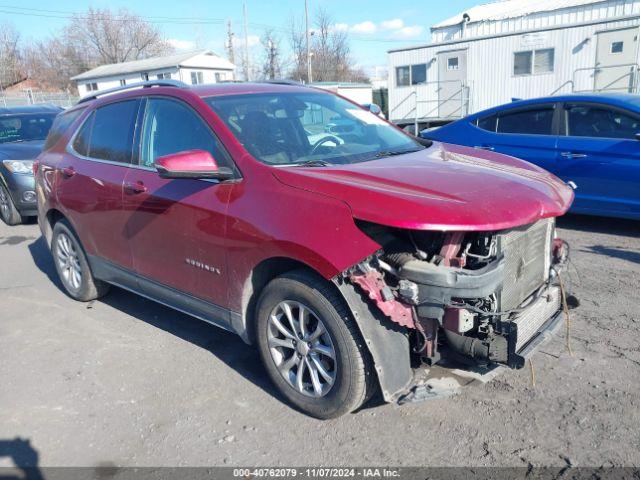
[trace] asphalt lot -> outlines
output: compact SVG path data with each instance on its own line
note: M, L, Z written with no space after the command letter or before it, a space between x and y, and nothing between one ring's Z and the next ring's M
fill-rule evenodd
M277 396L265 376L256 352L235 336L116 288L103 300L84 305L68 298L60 289L50 256L36 224L10 228L0 223L0 443L0 466L37 461L40 466L320 465L505 466L640 466L640 222L568 216L560 221L560 235L572 244L571 281L583 305L572 313L572 357L568 353L563 332L544 345L534 358L536 385L532 385L530 370L508 371L490 383L467 389L457 397L401 407L372 402L354 414L322 423L290 409Z

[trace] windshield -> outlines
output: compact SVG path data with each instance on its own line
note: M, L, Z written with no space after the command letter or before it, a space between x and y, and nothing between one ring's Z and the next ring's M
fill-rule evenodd
M289 92L211 97L205 100L221 118L244 146L257 159L269 165L322 165L355 163L420 150L424 147L377 116L335 95L316 92Z
M43 113L41 114L20 114L0 116L0 143L21 142L26 141L41 140L45 140L56 114Z

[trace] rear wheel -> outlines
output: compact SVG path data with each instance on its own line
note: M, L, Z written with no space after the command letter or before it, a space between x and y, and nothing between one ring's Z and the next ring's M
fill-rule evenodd
M333 418L356 409L364 402L371 390L372 380L371 359L360 334L343 299L321 278L303 271L294 271L279 277L270 282L261 294L257 307L257 325L256 337L262 360L271 379L281 392L295 407L314 417L324 419Z
M12 226L21 224L23 222L23 218L17 209L8 191L4 185L0 182L0 216L5 223Z
M65 220L60 220L54 225L52 239L52 252L55 266L60 279L68 295L79 301L90 301L105 295L109 289L108 284L94 278L83 250L77 238L68 224Z

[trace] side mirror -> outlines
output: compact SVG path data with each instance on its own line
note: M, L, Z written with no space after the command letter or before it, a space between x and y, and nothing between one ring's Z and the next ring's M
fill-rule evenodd
M380 106L376 105L378 104L370 103L372 104L364 104L365 108L368 108L369 111L375 115L380 115L382 111Z
M636 133L635 136L636 140L640 140L640 133Z
M227 167L219 167L213 157L208 151L200 150L189 150L156 158L155 167L160 177L167 179L214 179L225 180L233 177L233 170Z

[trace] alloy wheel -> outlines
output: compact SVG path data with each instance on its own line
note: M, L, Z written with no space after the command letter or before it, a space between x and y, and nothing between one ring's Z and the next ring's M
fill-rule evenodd
M66 233L59 233L56 239L56 259L61 273L62 279L68 287L76 291L80 289L82 282L82 271L78 254L75 245Z
M299 302L286 300L279 303L272 311L268 319L267 338L270 354L278 370L289 385L303 395L316 398L325 396L334 384L336 377L337 366L335 349L333 343L325 326L317 314L307 306Z
M4 186L0 186L0 213L4 219L9 218L10 214L10 203L9 205L10 200Z

